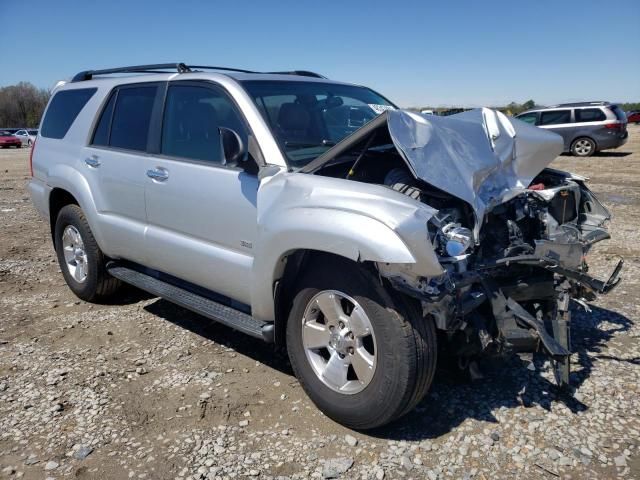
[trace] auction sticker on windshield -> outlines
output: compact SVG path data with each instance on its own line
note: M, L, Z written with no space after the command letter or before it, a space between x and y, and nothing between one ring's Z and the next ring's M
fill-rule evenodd
M373 104L368 104L368 105L376 114L380 114L388 110L395 110L394 106L389 105Z

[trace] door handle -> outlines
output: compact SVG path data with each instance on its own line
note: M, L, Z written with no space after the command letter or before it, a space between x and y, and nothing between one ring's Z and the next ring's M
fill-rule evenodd
M89 166L90 167L95 168L99 167L101 163L98 158L97 156L93 155L92 156L85 159L85 164Z
M158 167L153 169L147 170L146 175L150 178L155 181L161 182L166 181L169 177L169 172L165 169L161 167Z

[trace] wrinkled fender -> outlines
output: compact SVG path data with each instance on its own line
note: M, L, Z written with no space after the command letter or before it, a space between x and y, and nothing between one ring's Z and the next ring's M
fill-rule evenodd
M284 259L294 251L303 249L327 252L357 261L366 261L406 265L417 275L430 277L442 274L442 270L428 238L427 222L436 211L430 207L383 186L301 173L281 172L262 181L258 193L258 236L253 266L252 311L255 318L270 320L274 319L273 284L280 277L284 268Z
M50 168L46 175L46 183L52 189L58 188L67 191L77 200L80 207L84 212L92 232L101 250L106 251L103 249L104 243L100 225L98 221L98 214L93 194L85 177L72 166L62 163L57 163ZM51 198L47 198L47 205Z

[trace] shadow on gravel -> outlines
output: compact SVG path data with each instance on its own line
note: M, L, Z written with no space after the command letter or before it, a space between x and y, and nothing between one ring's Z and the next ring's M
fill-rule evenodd
M487 427L492 430L499 426L493 413L497 410L538 405L549 411L553 402L562 402L574 413L587 410L590 406L574 398L571 392L561 390L552 382L540 375L540 370L545 368L546 356L534 353L532 362L515 355L484 359L480 366L485 376L483 380L472 382L462 376L456 368L440 364L430 392L414 411L389 426L367 433L380 438L400 440L418 440L438 437L453 430L469 418L487 422ZM597 361L615 360L636 363L638 359L621 359L606 355L598 355L607 342L618 332L629 331L633 321L615 312L593 306L590 314L574 304L572 310L572 349L579 357L572 365L571 384L573 389L579 387L590 375ZM531 362L536 370L529 370ZM526 421L533 421L533 417L528 417Z
M560 389L552 382L540 375L540 370L548 367L547 356L540 354L529 355L532 361L516 355L507 354L503 357L488 358L483 360L481 368L485 376L483 380L472 382L456 368L440 362L431 390L425 399L410 413L396 422L380 429L364 432L374 437L399 440L417 440L438 437L451 431L470 418L493 424L499 424L493 413L497 410L538 405L549 411L553 401L563 402L573 413L587 410L589 406L574 398L571 393ZM288 375L293 375L286 354L276 351L273 346L238 332L159 298L159 300L144 307L148 312L163 318L178 326L240 353ZM613 360L637 363L638 359L621 359L608 355L598 355L607 342L618 332L628 331L633 324L630 319L613 311L593 306L590 314L572 304L572 350L577 353L578 360L572 364L571 384L574 389L578 387L591 375L595 362Z
M596 152L591 156L596 157L625 157L630 155L634 152L614 151L598 151L600 152Z
M625 157L630 155L634 152L604 150L606 151L599 151L594 153L591 157L601 157L605 158L609 157L613 158L620 157ZM560 155L570 157L574 156L573 153L565 152ZM582 157L577 157L575 158L579 159Z
M288 375L293 375L287 356L275 349L273 345L234 330L221 324L162 299L143 307L145 310L170 322L218 344L232 349L241 354L258 361L269 367L277 370Z
M154 296L142 290L127 284L123 284L120 288L118 295L114 297L108 298L100 303L103 305L129 305L154 298Z

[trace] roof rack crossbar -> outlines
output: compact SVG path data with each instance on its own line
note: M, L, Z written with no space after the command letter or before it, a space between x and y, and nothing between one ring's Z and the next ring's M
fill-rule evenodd
M192 65L187 65L184 63L167 63L165 64L156 64L122 67L107 69L81 71L73 77L72 82L76 82L90 80L96 75L104 75L122 73L174 73L172 72L184 73L191 72L197 69L218 70L252 74L265 73L270 74L293 75L321 78L328 78L320 74L314 72L303 70L268 72L259 72L229 67Z

